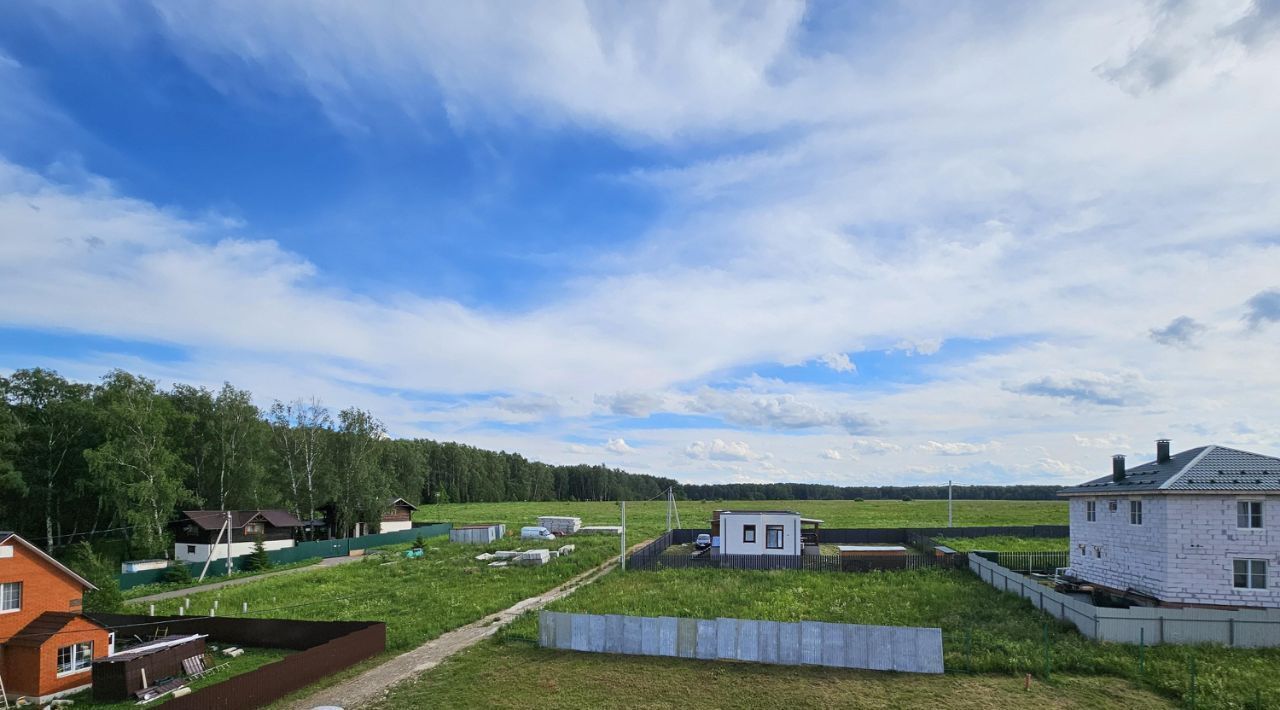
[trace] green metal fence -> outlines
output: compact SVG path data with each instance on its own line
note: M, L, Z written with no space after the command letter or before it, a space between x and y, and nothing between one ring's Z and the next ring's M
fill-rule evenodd
M361 537L296 543L294 547L268 551L272 564L290 564L310 559L347 556L354 550L411 542L419 537L426 538L446 535L452 527L452 523L420 523L408 530L367 535ZM127 590L138 586L160 583L168 569L158 569L120 574L118 578L121 590ZM206 578L227 575L227 566L225 558L210 562ZM204 568L204 562L186 564L193 577L198 577ZM232 558L233 569L243 569L248 555Z

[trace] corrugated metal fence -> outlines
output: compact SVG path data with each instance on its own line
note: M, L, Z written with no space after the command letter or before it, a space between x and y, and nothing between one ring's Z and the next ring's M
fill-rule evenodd
M710 660L732 660L787 665L808 665L923 673L944 673L942 635L939 628L876 626L819 622L782 622L721 618L712 620L665 617L578 614L542 611L538 622L541 647L589 652L662 656Z
M1215 643L1228 646L1250 648L1280 647L1280 609L1256 609L1226 610L1149 607L1112 608L1095 606L1087 600L1058 592L1002 565L976 555L969 555L969 567L982 579L997 589L1022 596L1046 613L1075 625L1084 635L1097 640L1136 644L1141 641L1150 644L1170 643L1177 644Z
M367 535L361 537L296 543L294 547L267 551L273 564L289 564L309 559L347 556L352 551L387 545L410 542L419 537L428 538L447 534L452 527L451 523L422 523L403 531ZM166 569L156 569L118 575L121 591L142 585L158 583L163 580ZM210 564L207 577L226 575L226 559L217 559ZM204 567L204 562L186 564L193 577L198 577ZM234 569L243 569L247 554L231 558Z

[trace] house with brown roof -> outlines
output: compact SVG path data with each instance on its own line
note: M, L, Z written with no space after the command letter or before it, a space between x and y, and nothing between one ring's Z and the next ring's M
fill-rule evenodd
M0 532L0 681L10 699L25 696L41 702L57 696L76 692L91 685L93 658L111 654L112 636L104 627L81 614L84 591L96 589L92 584L27 541L12 532Z
M236 511L195 510L182 512L182 517L170 525L174 535L175 559L186 562L204 562L211 559L224 559L229 555L235 557L253 553L257 539L262 539L264 547L268 551L293 547L304 524L289 512L278 510L246 510Z

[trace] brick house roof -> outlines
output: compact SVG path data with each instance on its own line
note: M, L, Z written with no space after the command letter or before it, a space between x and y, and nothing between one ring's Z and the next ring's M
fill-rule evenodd
M6 531L0 533L0 545L11 542L16 542L79 583L86 589L97 590L96 586L34 545L15 533Z
M1208 445L1173 454L1167 462L1153 461L1125 469L1125 477L1118 482L1110 475L1061 490L1060 495L1114 494L1176 492L1236 493L1241 492L1280 491L1280 458L1268 456L1217 445Z
M60 632L74 620L83 619L95 624L97 623L78 613L70 612L58 612L48 611L42 613L6 641L4 645L35 647L41 646L52 637Z

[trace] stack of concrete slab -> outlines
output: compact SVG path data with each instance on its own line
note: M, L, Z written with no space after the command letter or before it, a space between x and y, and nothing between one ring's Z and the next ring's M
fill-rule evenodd
M576 549L575 545L569 544L561 547L557 550L558 556L566 556L573 553Z
M523 553L519 551L497 551L493 553L493 557L499 560L509 560L517 558Z
M622 531L622 526L600 525L584 526L580 528L579 533L584 534L611 535L621 535Z
M557 535L570 535L578 532L582 526L581 519L577 517L557 516L542 516L538 518L539 525L546 528L551 532Z
M528 566L538 566L547 564L551 559L551 550L543 549L524 551L515 561L518 564Z

